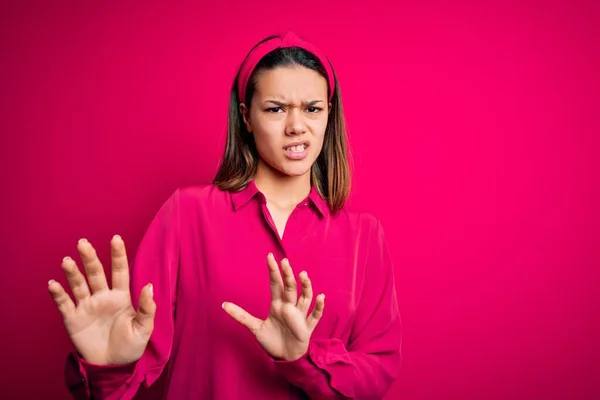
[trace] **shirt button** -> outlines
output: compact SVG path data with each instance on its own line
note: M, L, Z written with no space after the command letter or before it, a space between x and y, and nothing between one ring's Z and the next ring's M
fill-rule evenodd
M323 361L323 358L322 357L318 357L317 361L320 363L324 362Z

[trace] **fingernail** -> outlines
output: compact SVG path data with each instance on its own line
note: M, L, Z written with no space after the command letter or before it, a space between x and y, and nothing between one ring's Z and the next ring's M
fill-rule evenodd
M71 257L67 256L63 258L63 262L71 261L72 260Z
M48 285L50 286L51 285L55 282L52 278L51 280L48 281Z
M79 239L78 243L83 243L87 242L87 239L83 238L82 238L80 239Z
M122 239L120 235L116 234L112 237L115 239L121 240Z
M227 302L223 302L222 305L223 310L225 306L225 304Z
M149 292L151 297L153 297L153 285L151 284L149 284Z
M268 257L274 258L272 257L274 257L273 253L269 252L271 253L268 253Z

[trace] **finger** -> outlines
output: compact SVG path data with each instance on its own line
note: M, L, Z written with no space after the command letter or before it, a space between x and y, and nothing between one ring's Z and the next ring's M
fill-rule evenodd
M119 235L115 235L111 241L112 276L112 288L126 291L129 291L129 266L124 242Z
M272 300L281 300L283 297L283 283L280 271L277 263L272 253L268 253L267 260L269 269L270 281L270 285Z
M74 297L77 303L78 303L90 296L90 291L87 283L84 276L79 269L75 261L69 257L65 257L63 261L61 266L66 276L68 281Z
M316 297L315 306L313 311L307 320L307 325L310 330L314 330L322 316L323 316L325 295L321 294Z
M92 293L108 290L108 286L103 267L94 248L86 239L81 239L78 244L78 250L82 259L86 273L87 279Z
M154 319L156 311L156 304L153 298L153 288L152 284L148 284L142 288L140 295L137 313L134 319L134 325L143 337L147 339L150 337L154 327Z
M306 318L311 304L313 295L312 286L311 282L306 271L304 271L299 274L299 278L302 286L302 294L298 301L297 306L304 316Z
M227 302L224 302L222 306L225 311L234 319L240 323L245 326L255 335L263 322L263 321L253 316L243 309L235 304Z
M287 258L285 258L281 261L282 273L283 271L284 293L284 300L293 304L296 304L298 295L297 292L297 286L293 271Z
M48 281L48 289L52 297L64 319L66 319L69 315L75 311L75 305L71 298L68 294L64 289L60 283L53 280Z

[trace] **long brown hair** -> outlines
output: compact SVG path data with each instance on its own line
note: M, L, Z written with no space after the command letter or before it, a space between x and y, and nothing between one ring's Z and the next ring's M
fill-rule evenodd
M348 144L346 126L339 84L335 76L335 86L322 149L311 169L311 182L328 205L333 214L342 209L350 194L351 184L351 156ZM236 76L231 89L229 108L227 141L218 171L213 181L220 189L239 192L253 179L257 169L259 157L253 135L248 132L239 108L241 102L238 95L238 76ZM266 55L257 65L248 82L244 102L249 109L259 75L263 71L281 67L300 66L314 70L326 78L326 72L318 58L304 49L296 47L276 49ZM268 37L258 44L272 38Z

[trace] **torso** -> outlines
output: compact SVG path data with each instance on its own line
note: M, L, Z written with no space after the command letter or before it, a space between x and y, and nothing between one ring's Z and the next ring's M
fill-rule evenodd
M350 339L356 306L361 294L368 250L366 244L375 224L371 217L345 212L335 216L321 216L308 201L290 210L279 210L272 205L262 204L256 198L234 211L228 195L212 187L196 188L181 190L181 235L175 334L172 350L173 362L169 398L174 398L178 385L191 385L187 380L192 374L196 379L189 389L189 398L202 394L211 399L239 398L250 391L259 398L288 399L301 399L304 395L279 378L262 349L249 331L226 314L221 307L223 301L234 302L258 318L265 318L268 314L271 300L266 256L268 252L273 252L277 260L287 256L296 276L302 270L308 271L315 293L326 293L327 299L325 314L313 334L314 338L339 338L344 344ZM222 385L235 379L236 385ZM187 355L196 350L198 355Z

